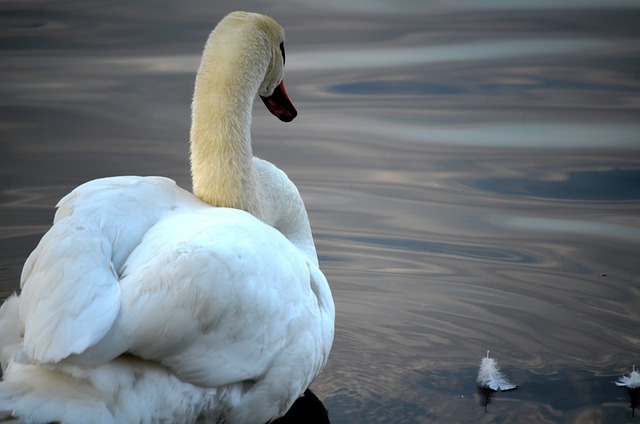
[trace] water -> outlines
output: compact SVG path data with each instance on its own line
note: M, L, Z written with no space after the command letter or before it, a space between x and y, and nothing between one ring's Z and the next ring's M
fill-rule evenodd
M1 35L0 132L0 295L16 290L23 261L49 226L57 199L87 179L123 174L166 175L189 188L187 149L190 96L201 47L214 24L232 8L262 11L274 16L287 30L287 88L301 115L291 124L281 124L257 102L253 128L255 153L284 169L300 188L310 214L322 266L332 286L337 308L336 338L329 365L312 387L329 411L332 423L635 422L625 391L612 383L640 360L640 42L640 7L633 1L543 2L394 2L386 0L311 3L288 0L269 6L250 1L225 4L162 2L75 2L3 3L0 7ZM479 363L488 349L518 390L495 394L484 412L474 383Z

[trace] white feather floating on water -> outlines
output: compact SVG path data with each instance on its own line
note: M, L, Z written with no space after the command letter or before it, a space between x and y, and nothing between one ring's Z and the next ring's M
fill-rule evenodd
M629 375L625 375L619 378L615 384L622 387L626 387L629 389L633 389L640 388L640 373L635 370L635 365L632 366L632 371Z
M518 386L511 383L504 377L498 368L496 359L489 357L489 351L487 351L487 356L482 359L477 379L477 383L482 387L489 388L495 391L506 391L516 389Z

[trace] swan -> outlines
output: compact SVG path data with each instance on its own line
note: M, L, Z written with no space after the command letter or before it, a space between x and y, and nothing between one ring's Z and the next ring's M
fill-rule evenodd
M26 261L21 276L21 293L10 296L0 308L0 358L4 378L0 384L0 418L27 422L98 423L213 422L263 424L283 415L325 366L333 341L335 309L329 285L319 266L307 213L298 190L281 169L252 155L250 130L253 101L257 93L270 111L283 121L291 121L297 114L282 82L285 59L283 28L272 18L256 13L234 12L223 18L208 37L196 78L192 106L190 153L193 193L180 188L169 178L126 176L98 179L82 184L59 201L53 224Z

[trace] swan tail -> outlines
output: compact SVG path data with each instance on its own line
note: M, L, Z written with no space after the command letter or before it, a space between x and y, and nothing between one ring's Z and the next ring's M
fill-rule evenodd
M110 424L126 422L154 422L193 423L200 417L212 418L218 402L216 389L205 389L182 382L161 365L126 355L98 367L89 367L66 365L25 364L13 361L9 363L3 379L0 383L0 421L12 419L8 422L43 423L52 422Z
M0 423L4 420L8 422L41 423L57 422L74 423L89 422L103 424L116 422L104 402L100 401L94 390L81 382L77 381L71 376L40 365L10 362L4 371L3 380L0 384Z
M100 404L82 384L76 385L71 376L40 365L24 363L16 358L23 358L21 328L19 316L20 300L18 295L14 294L5 300L0 309L0 361L2 365L2 380L0 384L0 422L23 423L56 422L85 422L108 423L114 422L105 404ZM62 393L66 399L61 399ZM79 399L86 399L81 403Z

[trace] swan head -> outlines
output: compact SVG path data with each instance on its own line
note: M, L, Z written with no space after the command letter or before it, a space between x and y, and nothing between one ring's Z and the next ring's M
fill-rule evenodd
M290 122L297 116L297 112L288 95L283 81L285 61L285 36L284 31L280 25L273 19L263 15L259 15L261 19L257 20L268 39L271 52L271 59L264 79L258 91L259 95L270 112L284 122Z
M250 56L251 61L264 67L264 75L257 90L258 94L270 112L284 122L290 122L297 116L297 112L288 95L283 81L285 60L285 34L283 29L274 19L262 14L246 12L232 12L223 19L218 26L226 32L233 34L240 28L243 36L237 38L243 40L244 44L242 47Z

